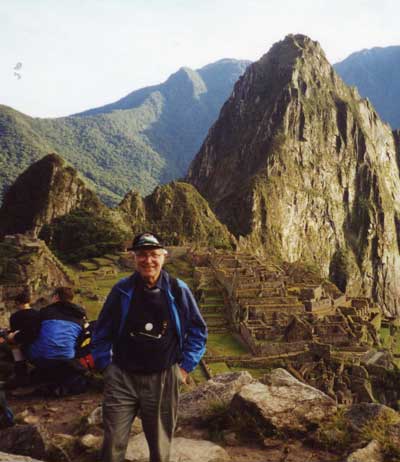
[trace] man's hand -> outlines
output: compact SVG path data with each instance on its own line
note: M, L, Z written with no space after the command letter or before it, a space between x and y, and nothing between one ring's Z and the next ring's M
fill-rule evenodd
M184 384L188 384L189 376L188 372L184 369L180 367L179 368L181 374L182 380L182 381Z
M15 343L14 340L14 339L16 335L19 331L19 330L11 332L7 335L6 339L7 341L7 342L11 343Z

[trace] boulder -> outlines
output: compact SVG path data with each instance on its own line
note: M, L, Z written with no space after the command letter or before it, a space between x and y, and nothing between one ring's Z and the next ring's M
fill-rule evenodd
M296 379L284 369L276 369L265 377L266 384L258 382L246 385L234 396L231 405L231 411L242 416L246 415L258 421L259 425L263 425L267 428L274 428L283 431L305 432L336 412L337 408L335 401L324 393Z
M52 435L51 439L46 450L46 460L61 462L70 462L74 452L76 446L77 438L71 435L62 433L59 433Z
M201 440L197 440L178 437L173 439L170 462L229 462L231 459L225 450L221 447L209 441ZM134 462L147 462L149 459L149 452L147 443L143 432L142 433L131 438L129 442L125 458L129 461Z
M357 450L350 455L346 460L346 462L384 462L384 456L383 456L379 442L373 440L365 447Z
M210 405L216 402L229 404L234 395L244 386L253 382L252 376L247 371L242 371L225 374L217 375L199 386L191 392L183 394L180 398L178 417L180 422L189 420L193 423L200 423L209 417L210 413Z
M3 452L0 452L0 462L43 462L43 461L29 457L23 456L18 456L16 455Z
M91 451L96 451L101 449L103 439L101 436L97 436L90 434L85 434L79 441L80 445L86 450Z
M2 430L0 441L0 450L9 453L27 456L31 456L40 459L44 459L49 446L48 437L39 426L33 425L15 425L15 426Z
M395 424L400 422L400 414L392 409L382 404L368 403L353 404L347 412L346 411L345 417L354 431L360 431L364 426L374 422L379 421L388 423L391 422Z

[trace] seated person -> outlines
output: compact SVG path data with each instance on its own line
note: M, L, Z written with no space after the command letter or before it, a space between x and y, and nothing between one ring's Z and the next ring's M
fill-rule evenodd
M66 382L73 376L81 374L83 368L79 366L79 362L74 360L76 352L77 341L81 333L86 320L86 312L82 307L73 303L74 293L72 288L68 287L59 287L54 291L53 298L53 303L48 306L41 309L39 313L40 317L41 325L39 334L35 341L28 347L27 352L28 358L35 366L41 370L43 379L60 383Z
M38 311L30 307L31 297L29 290L25 290L15 298L17 311L12 314L10 318L10 331L6 338L11 347L14 360L14 377L7 382L7 387L15 387L25 385L30 382L27 372L27 365L25 356L25 352L29 345L35 340L39 333L40 327L40 317Z

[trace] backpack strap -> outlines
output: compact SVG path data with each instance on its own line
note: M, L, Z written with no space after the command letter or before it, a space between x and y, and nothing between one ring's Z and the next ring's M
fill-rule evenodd
M180 286L179 285L177 278L170 276L170 285L172 294L177 304L177 307L180 311L182 299L182 290Z

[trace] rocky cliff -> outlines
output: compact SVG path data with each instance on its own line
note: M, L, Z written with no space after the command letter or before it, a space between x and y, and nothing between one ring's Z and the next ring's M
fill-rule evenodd
M275 45L257 62L252 64L236 84L230 98L223 107L219 118L213 126L189 170L188 179L210 203L217 215L240 240L241 246L255 248L261 253L291 262L301 259L317 265L335 281L339 276L343 288L352 294L372 296L381 303L387 313L400 314L400 285L396 279L400 269L400 182L395 140L390 128L380 120L370 103L344 84L330 65L318 43L302 35L291 35Z
M180 182L174 182L156 188L153 193L143 199L138 192L131 190L116 209L111 209L102 204L94 192L87 188L74 169L66 165L59 156L52 154L31 165L7 191L3 205L0 209L0 237L20 233L28 233L33 236L40 236L53 248L64 253L69 243L77 243L82 235L89 232L89 224L85 220L94 221L98 218L104 218L110 227L128 236L146 230L152 230L163 236L168 244L173 245L196 244L219 247L232 248L236 242L225 226L218 221L207 202L192 185ZM85 227L76 238L72 235L80 229L72 226L71 221ZM72 212L79 215L74 217ZM65 225L61 223L66 220Z
M9 234L24 233L28 231L36 237L44 224L49 223L55 218L67 214L72 210L79 207L98 211L106 208L98 199L92 191L88 189L73 168L65 165L64 160L55 154L50 154L33 164L19 176L12 186L6 192L0 212L0 237Z
M29 289L32 299L32 303L39 305L38 299L42 299L45 301L49 298L54 287L61 286L69 286L74 285L74 281L71 275L66 268L52 253L48 248L43 241L23 235L19 234L10 236L0 242L0 327L8 326L10 313L15 307L15 297L25 289Z
M148 229L161 235L169 245L182 245L195 243L205 246L232 248L235 244L235 238L230 234L225 225L221 224L210 208L207 202L192 185L181 182L173 182L166 185L158 186L153 193L142 199L137 192L132 191L125 196L118 209L132 229L134 233Z

